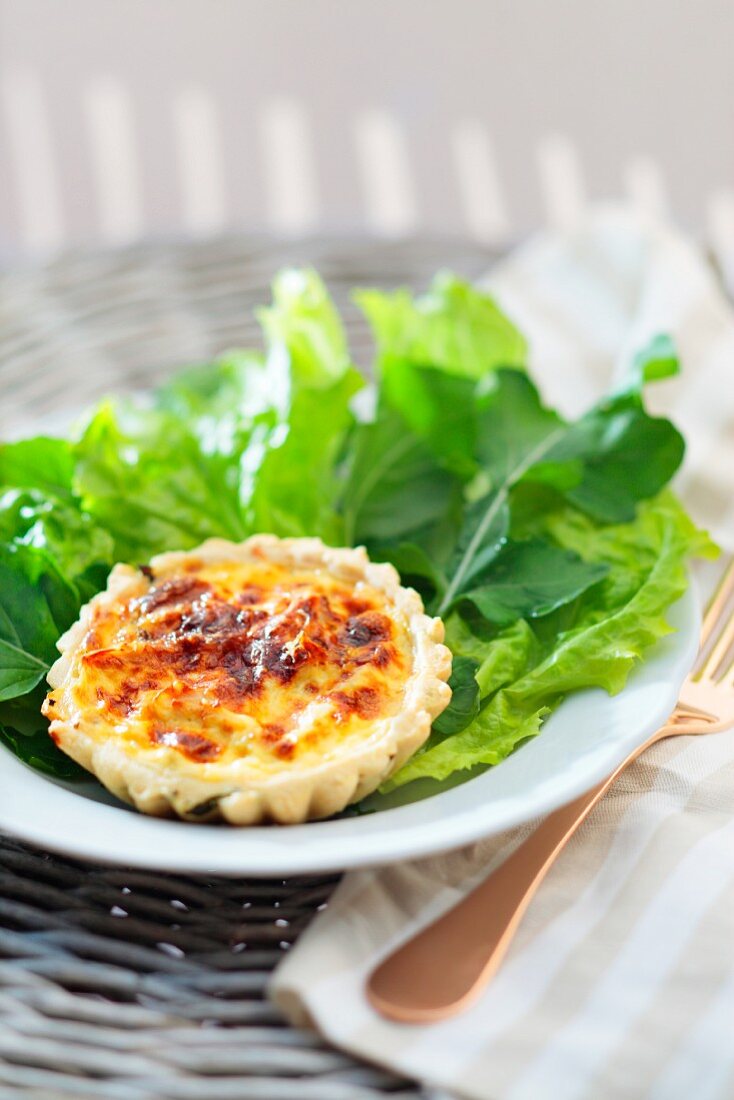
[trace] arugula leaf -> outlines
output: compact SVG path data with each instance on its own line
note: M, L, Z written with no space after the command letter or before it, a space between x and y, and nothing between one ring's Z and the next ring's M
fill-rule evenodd
M527 350L524 338L488 295L455 276L445 272L437 274L428 293L415 299L407 289L386 293L374 290L357 291L354 297L370 322L377 344L379 366L383 367L387 359L408 361L420 365L437 367L450 374L476 378L500 366L524 367Z
M683 438L668 420L652 418L641 407L638 396L634 393L621 395L602 402L555 440L544 456L545 468L529 469L524 476L541 480L556 487L579 508L603 522L621 522L633 519L638 501L654 495L670 480L682 461L684 450ZM577 481L569 483L568 474L571 469L578 469Z
M4 744L14 755L33 768L55 778L68 781L89 779L89 774L67 755L57 748L49 736L47 726L38 729L35 733L25 736L21 734L11 725L6 725L0 722L0 743Z
M409 534L424 526L439 522L446 514L455 499L457 481L452 474L441 467L427 445L412 434L399 414L385 405L375 422L358 426L352 441L352 456L342 501L346 542L353 543L374 540L406 540Z
M24 694L37 685L50 667L42 660L25 650L21 644L3 636L7 632L3 629L0 638L0 700L11 698Z
M35 490L53 498L68 500L71 496L73 469L72 449L68 441L42 436L0 445L0 486Z
M9 490L0 496L0 540L15 545L26 545L44 551L68 581L75 584L83 601L90 598L104 583L113 561L113 541L110 534L72 504L60 502L33 490Z
M372 560L392 563L401 576L402 583L416 588L424 599L424 603L429 603L446 588L446 578L436 565L434 556L428 553L424 546L414 542L401 542L397 543L377 543L370 546Z
M478 665L473 658L457 655L453 657L451 677L449 682L452 692L451 699L447 707L433 724L432 735L444 737L456 733L465 728L479 712L480 692L476 677Z
M512 488L522 481L537 481L554 489L583 510L604 522L632 520L638 502L657 493L669 480L681 462L684 448L682 437L669 421L647 416L636 393L623 393L601 402L577 422L569 424L542 405L537 391L525 374L501 370L494 373L480 401L478 445L482 470L493 488L469 509L457 542L457 550L449 573L450 581L437 610L444 614L500 551L508 535L510 519L509 501Z
M79 600L76 592L64 579L51 560L42 552L31 547L0 544L0 701L24 695L41 681L56 655L55 642L74 620L78 612Z
M437 610L442 615L451 608L456 599L495 558L507 539L510 524L509 489L542 457L544 448L550 448L563 431L563 420L542 406L535 388L527 377L520 372L499 370L488 379L489 384L479 397L477 410L478 428L478 455L484 475L490 482L491 489L467 509L448 571L450 579Z
M566 434L567 425L560 415L543 405L536 387L527 375L516 371L498 370L483 381L478 394L477 411L478 458L482 469L487 473L494 488L517 481L531 468L547 457L547 452Z
M463 480L468 480L477 472L475 403L477 386L475 380L430 367L417 365L407 361L388 359L383 365L380 393L381 401L400 414L413 433L427 444L439 463L455 473Z
M456 546L447 571L450 581L443 594L437 610L440 616L452 608L458 598L473 586L496 558L507 540L510 524L510 513L506 488L488 494L477 501L466 510L464 521L458 535Z
M576 554L539 540L507 543L485 574L481 576L481 586L460 593L459 601L472 603L483 617L496 624L506 625L520 618L534 618L546 615L574 599L603 578L609 570L605 565L597 562L586 562Z

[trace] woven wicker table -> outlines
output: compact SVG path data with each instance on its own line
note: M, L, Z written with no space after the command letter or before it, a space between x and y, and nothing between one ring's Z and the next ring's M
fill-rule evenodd
M88 865L40 851L0 835L0 1100L12 1097L89 1097L119 1100L367 1100L385 1096L427 1100L428 1092L327 1048L315 1035L291 1029L263 996L269 972L330 895L336 878L254 881L170 875ZM318 241L287 243L263 239L228 238L207 243L154 245L117 252L72 255L47 266L0 276L0 438L63 427L78 410L105 393L138 390L166 376L177 365L205 359L228 346L260 343L251 308L266 301L273 272L287 263L312 263L324 275L346 317L356 360L367 362L369 338L347 295L354 285L424 285L435 269L446 266L471 277L485 270L493 257L484 249L448 242L383 243Z

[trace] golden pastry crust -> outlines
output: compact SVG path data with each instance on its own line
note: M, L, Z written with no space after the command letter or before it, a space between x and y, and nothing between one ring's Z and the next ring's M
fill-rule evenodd
M426 741L433 720L449 702L450 651L443 645L443 622L425 615L418 593L403 587L392 565L371 563L363 549L332 549L317 539L280 539L262 534L239 544L213 538L192 551L161 554L146 567L114 566L106 589L83 608L78 622L58 641L61 655L48 674L51 689L43 706L54 741L119 797L147 813L199 821L223 819L233 824L294 823L330 816L372 791Z

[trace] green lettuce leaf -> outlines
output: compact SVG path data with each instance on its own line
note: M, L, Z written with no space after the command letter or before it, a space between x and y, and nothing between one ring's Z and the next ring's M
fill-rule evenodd
M244 460L242 498L250 530L268 531L281 535L318 535L331 543L343 541L342 523L336 512L336 499L341 489L337 477L337 465L347 433L355 421L350 408L351 397L364 385L360 374L352 367L342 322L321 280L313 271L290 270L280 273L273 285L273 305L258 312L268 347L265 375L267 388L277 387L280 393L279 416L273 418L268 434L249 447Z
M668 420L651 418L642 406L638 392L630 391L602 401L576 422L568 423L542 405L537 390L525 374L499 369L487 380L488 384L480 399L478 443L482 473L492 488L468 509L448 574L450 579L437 611L445 614L500 552L510 532L510 492L520 481L537 482L550 488L593 517L608 523L633 519L638 501L653 496L669 481L681 463L684 447L681 435Z
M0 495L0 541L13 546L29 546L45 552L68 582L75 585L82 601L86 601L103 585L113 561L114 544L111 535L73 504L55 500L34 490L8 490Z
M481 699L486 699L502 688L520 677L538 658L540 648L538 640L530 626L525 620L520 619L496 634L495 644L489 644L485 641L481 651L482 658L477 668L476 677Z
M14 488L31 489L53 499L69 501L72 497L73 455L71 444L64 440L38 436L33 438L12 443L0 444L0 488L10 487Z
M276 276L272 289L273 305L258 310L257 314L269 348L287 348L294 379L301 384L314 388L323 388L340 380L350 369L350 356L346 337L340 317L322 281L315 271L308 269L286 269Z
M470 657L454 654L451 674L449 682L452 692L451 700L446 708L433 724L432 732L433 738L449 736L465 728L479 712L480 692L476 677L478 662Z
M425 366L433 366L451 374L477 378L498 367L524 367L527 351L524 338L489 295L447 272L436 276L429 291L421 297L414 297L407 289L386 293L374 290L361 290L353 296L371 324L378 350L378 366L383 368L388 360L402 360Z
M608 573L608 567L599 562L585 561L577 554L540 540L530 540L523 542L508 542L483 575L478 586L460 594L461 603L469 602L490 622L502 625L510 624L519 618L535 618L547 615L599 582Z
M377 541L409 541L409 536L419 529L442 521L456 500L457 482L455 476L442 467L426 443L412 433L400 415L385 405L374 422L359 425L352 440L352 454L342 500L346 541L352 544Z
M34 688L44 677L57 654L56 641L75 619L79 608L78 592L68 584L53 562L44 552L28 546L0 544L0 701L21 696Z
M213 365L191 369L159 391L151 406L133 402L104 403L92 417L74 450L74 486L85 510L114 536L116 557L142 561L163 550L190 547L212 536L241 540L257 530L282 535L319 535L329 541L341 541L342 527L335 500L341 489L336 466L353 421L349 401L362 382L350 363L341 324L326 291L315 273L285 272L274 283L274 305L260 312L267 343L266 357L247 352L232 352Z
M248 534L239 504L239 441L219 437L204 448L195 427L189 425L170 412L140 407L132 402L105 402L95 411L75 449L75 489L81 499L83 510L114 537L115 559L139 563L164 550L191 548L211 536L240 539Z

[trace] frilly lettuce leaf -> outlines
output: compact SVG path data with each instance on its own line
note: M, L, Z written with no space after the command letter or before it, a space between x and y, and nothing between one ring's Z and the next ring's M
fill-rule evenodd
M68 441L42 436L37 436L28 439L0 445L0 488L10 486L23 489L31 489L38 493L53 499L68 501L73 498L72 485L74 462L72 445Z
M266 342L271 349L281 347L287 350L294 382L312 388L322 388L340 380L349 370L350 356L345 333L339 314L322 281L315 271L308 269L287 269L277 274L272 287L272 305L257 310L257 316L263 330Z
M166 549L188 548L213 535L238 540L263 529L279 535L319 535L332 542L341 541L342 523L336 509L337 462L353 420L349 402L363 381L350 363L341 323L323 285L314 272L285 272L275 281L273 306L260 311L267 347L265 356L250 352L232 352L210 366L190 369L159 392L152 405L128 402L106 403L93 415L75 449L75 488L86 510L115 535L116 556L139 561Z
M405 289L389 293L373 290L360 290L353 296L370 323L377 343L378 367L383 370L388 362L407 361L416 364L436 367L450 374L476 378L498 367L525 367L528 348L522 335L489 295L445 271L436 276L428 292L416 298Z
M34 490L8 490L0 495L0 542L10 546L28 546L45 552L65 579L77 588L82 601L90 598L104 583L109 569L113 563L113 539L109 533L71 503L56 500Z

